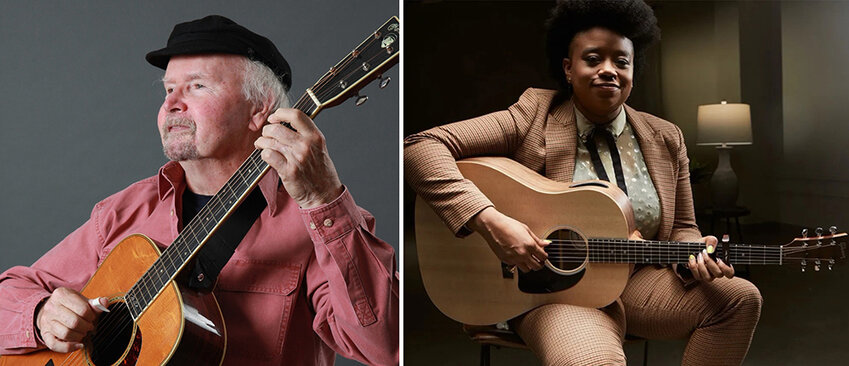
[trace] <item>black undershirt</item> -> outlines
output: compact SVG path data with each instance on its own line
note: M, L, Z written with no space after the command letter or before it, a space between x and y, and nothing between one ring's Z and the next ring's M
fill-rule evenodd
M267 204L259 189L254 189L229 218L221 224L216 232L201 249L196 256L194 264L186 268L193 268L187 277L187 285L193 289L203 291L211 291L221 270L233 254L235 250ZM186 188L182 196L182 229L190 222L210 200L213 196L198 195Z

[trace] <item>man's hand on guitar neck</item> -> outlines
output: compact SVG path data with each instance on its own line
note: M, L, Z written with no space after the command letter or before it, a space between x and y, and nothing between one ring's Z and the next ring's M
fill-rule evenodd
M547 256L542 247L548 245L548 241L539 238L524 224L512 218L501 213L491 206L476 214L466 225L483 236L495 254L505 263L516 266L524 272L541 269Z
M77 350L83 346L82 341L89 331L94 330L94 325L97 315L103 311L108 304L105 297L90 300L74 290L66 288L57 288L46 300L36 308L35 316L37 329L45 345L53 351L65 353Z

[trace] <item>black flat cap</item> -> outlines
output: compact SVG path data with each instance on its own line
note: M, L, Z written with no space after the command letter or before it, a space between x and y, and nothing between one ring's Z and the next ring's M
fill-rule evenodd
M170 34L166 47L149 53L145 57L148 63L165 70L171 57L179 55L218 53L242 55L252 60L260 61L271 69L288 90L291 85L291 70L286 60L270 40L253 32L225 17L217 15L211 15L200 19L177 24Z

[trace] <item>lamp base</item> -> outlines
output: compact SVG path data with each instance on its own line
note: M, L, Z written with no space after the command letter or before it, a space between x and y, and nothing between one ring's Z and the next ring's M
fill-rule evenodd
M732 148L729 146L718 146L717 149L719 157L717 167L710 181L713 206L719 209L728 209L736 207L736 203L738 196L738 180L736 175L731 167L730 160L730 152Z

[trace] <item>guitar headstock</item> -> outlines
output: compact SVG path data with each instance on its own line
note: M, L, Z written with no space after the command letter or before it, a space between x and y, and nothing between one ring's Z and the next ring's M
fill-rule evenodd
M813 236L809 236L808 229L803 229L801 237L798 237L789 243L782 246L783 250L782 254L784 261L798 261L801 267L801 271L805 272L810 265L817 272L824 266L830 270L839 261L846 259L847 251L846 245L847 233L838 233L836 226L831 226L827 235L820 226L815 230Z
M364 103L368 97L358 95L360 89L377 78L381 78L380 89L384 88L389 82L389 78L383 78L382 73L399 62L400 28L399 19L393 16L338 63L334 66L307 91L317 108L316 112L321 109L338 105L351 96L357 95L356 105Z

